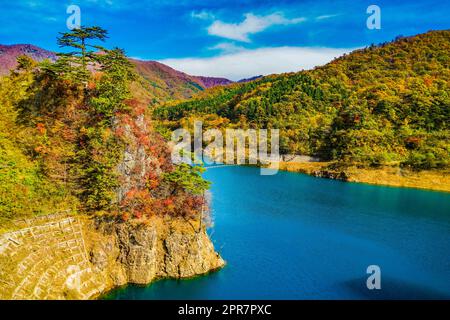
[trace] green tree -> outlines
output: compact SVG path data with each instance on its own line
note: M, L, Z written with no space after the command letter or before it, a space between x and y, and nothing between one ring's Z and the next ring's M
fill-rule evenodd
M21 55L17 58L17 62L18 64L16 69L22 71L28 71L32 70L32 68L36 66L36 62L33 59L26 55Z
M95 53L92 49L103 51L105 49L100 46L88 43L88 40L95 40L104 41L107 37L107 31L98 26L88 27L83 26L79 28L71 30L70 32L64 33L60 33L62 36L58 38L58 45L61 47L69 47L75 49L75 51L65 54L59 54L63 56L68 56L73 57L75 61L80 62L85 69L87 67L88 59L92 59Z
M204 170L204 168L199 166L192 166L183 163L177 166L172 172L163 174L163 180L172 183L174 187L172 193L173 195L178 191L183 190L186 192L196 195L201 195L210 187L210 183L202 178L201 174Z
M80 80L85 83L90 76L90 72L87 69L88 64L98 62L98 51L106 51L106 49L94 43L99 41L103 42L107 37L107 31L97 26L89 27L82 26L81 28L72 30L66 33L60 33L61 36L57 38L57 42L60 47L67 47L72 49L73 51L66 53L58 53L58 60L54 63L45 62L43 65L43 69L57 76L74 80Z
M122 112L127 111L128 108L124 101L130 98L131 96L129 88L130 82L136 79L136 75L129 60L127 59L123 50L118 48L111 50L105 50L104 54L98 55L97 59L101 66L100 71L104 72L97 86L97 95L91 99L91 105L97 113L102 115L103 120L110 121L117 112Z

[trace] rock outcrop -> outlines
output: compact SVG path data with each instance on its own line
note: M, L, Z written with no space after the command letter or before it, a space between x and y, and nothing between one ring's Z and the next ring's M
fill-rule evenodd
M115 287L130 283L139 284L148 284L159 278L187 278L221 268L225 263L215 251L213 245L204 229L196 221L188 221L181 218L155 217L145 223L108 221L101 218L89 218L81 216L54 215L24 221L17 231L0 235L0 299L92 299Z
M323 178L335 180L348 181L349 178L347 173L345 171L333 170L316 170L311 173L313 176Z

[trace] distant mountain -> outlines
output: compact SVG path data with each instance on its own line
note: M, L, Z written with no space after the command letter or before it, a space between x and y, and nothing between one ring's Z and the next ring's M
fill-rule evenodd
M224 78L220 78L200 76L192 76L155 61L146 61L131 59L130 60L136 67L137 72L142 76L142 85L148 92L147 94L152 102L156 103L169 100L190 98L196 93L212 87L230 84L234 82ZM57 60L56 54L52 52L33 45L25 44L18 44L16 45L0 45L0 75L7 75L9 71L15 68L17 64L17 57L24 54L39 62L46 59Z
M200 81L203 85L203 87L208 88L210 88L223 85L228 85L234 83L234 82L228 79L224 78L209 77L201 76L195 76L192 78L194 78Z
M250 78L242 79L236 82L240 83L244 83L253 81L259 79L263 77L263 75L257 75L259 76L255 76Z
M136 67L137 72L142 76L142 85L147 91L151 102L156 103L170 100L174 100L190 98L195 94L206 89L233 84L235 82L225 78L201 76L192 76L155 61L146 61L134 59L129 59ZM46 59L57 60L57 55L53 52L28 44L18 44L16 45L0 45L0 75L7 75L9 71L15 68L17 64L17 57L24 54L39 62ZM239 83L244 83L259 79L263 76L257 76L237 81Z
M235 83L244 83L253 81L259 79L263 77L262 75L252 77L243 79L237 81L233 81L225 78L210 77L200 76L194 76L194 78L198 79L203 85L206 89L211 88L218 86L220 86L229 85Z
M37 47L33 45L25 44L19 44L15 45L0 45L0 75L5 75L9 73L9 71L15 68L17 64L17 57L24 54L32 58L37 61L42 61L46 59L56 60L56 54L41 48Z
M220 78L199 76L192 76L174 69L161 63L154 61L145 61L133 59L129 59L136 67L137 72L145 79L147 83L144 87L161 100L190 98L196 93L212 87L231 84L233 81L224 78Z
M145 61L130 59L130 60L136 67L137 72L141 75L144 81L143 86L154 98L154 102L165 101L173 99L181 99L190 97L196 93L205 89L204 85L197 79L182 72L176 70L166 65L153 61Z

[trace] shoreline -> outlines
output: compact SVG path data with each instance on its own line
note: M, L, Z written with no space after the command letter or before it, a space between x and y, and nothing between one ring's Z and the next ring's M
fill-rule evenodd
M0 300L95 300L126 284L149 285L156 280L165 278L178 279L185 279L213 272L224 267L226 263L216 250L204 227L197 229L199 223L195 220L155 216L146 223L132 221L122 222L94 217L60 214L28 219L16 231L0 234L0 279Z
M168 277L161 277L153 279L152 281L146 284L130 282L122 285L112 287L97 295L91 297L89 300L117 300L115 299L110 299L111 295L117 290L126 290L128 287L133 286L142 288L146 288L160 281L170 280L179 281L179 280L184 281L194 280L200 278L210 275L214 273L219 272L226 266L226 261L223 265L218 267L202 273L197 274L190 276L180 278Z
M434 170L412 171L413 170L398 167L360 168L354 165L340 169L331 169L329 166L331 162L279 162L279 170L284 171L301 173L317 177L339 180L347 182L363 183L373 185L408 188L434 191L450 193L450 170Z
M436 170L426 170L416 171L406 168L402 168L398 166L388 166L388 165L377 167L359 167L355 164L347 166L339 165L339 163L328 161L306 161L302 162L290 161L278 161L278 170L283 171L306 174L314 177L338 180L346 182L363 183L373 185L416 189L450 193L450 169ZM272 162L267 167L274 168L276 162ZM261 165L242 164L245 166L255 166L260 167ZM214 159L211 155L207 156Z

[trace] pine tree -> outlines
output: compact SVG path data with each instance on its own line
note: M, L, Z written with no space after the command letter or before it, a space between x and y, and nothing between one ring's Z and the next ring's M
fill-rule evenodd
M100 69L103 73L103 75L97 86L97 96L91 100L91 104L94 108L95 111L103 116L103 120L111 121L116 112L125 111L127 110L127 105L125 104L125 100L131 98L129 87L130 82L134 80L136 76L133 70L132 65L128 59L127 59L123 50L118 48L111 50L105 50L105 53L101 55L97 55L96 60L101 65Z
M83 68L87 68L88 59L93 59L94 55L94 51L90 50L90 48L96 49L96 51L104 51L105 49L100 46L87 43L87 40L98 40L103 42L107 37L107 31L97 26L90 27L86 27L82 26L81 28L72 30L66 33L59 33L62 35L58 39L58 45L61 47L70 47L75 49L75 51L67 54L60 54L63 55L70 56L76 60L80 61Z
M96 41L104 42L107 37L107 31L98 26L88 27L81 26L81 28L72 30L66 33L61 33L57 40L60 47L68 47L74 49L74 50L68 53L59 53L57 62L50 66L46 65L44 69L58 75L75 80L80 80L85 83L89 77L89 71L87 70L88 64L97 62L98 51L106 51L106 49L101 46L93 44Z

